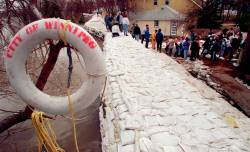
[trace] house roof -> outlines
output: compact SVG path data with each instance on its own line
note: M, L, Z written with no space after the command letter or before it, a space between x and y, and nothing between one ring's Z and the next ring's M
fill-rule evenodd
M166 5L160 8L156 8L151 10L144 11L141 11L137 12L135 16L135 20L184 20L184 16L175 10Z

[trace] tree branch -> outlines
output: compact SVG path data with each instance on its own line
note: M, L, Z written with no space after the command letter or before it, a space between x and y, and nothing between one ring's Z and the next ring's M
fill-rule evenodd
M56 45L51 42L50 47L49 57L48 58L42 69L39 77L37 81L36 85L38 89L43 90L47 81L47 80L55 65L61 48L64 47L64 43L61 41L59 41ZM9 116L0 122L0 134L4 131L17 124L31 118L32 110L29 106L25 106L27 107L23 110L15 114Z
M0 107L0 111L9 113L13 113L17 114L18 112L17 111L13 111L2 109Z
M40 75L36 84L37 88L41 90L43 90L44 87L46 83L48 78L54 67L58 57L60 49L64 46L64 43L62 41L58 41L60 42L56 45L55 45L51 43L50 45L50 49L49 56L46 63L45 64L42 70L41 71Z
M23 111L18 112L20 113L13 114L9 116L0 122L0 133L1 133L9 128L14 125L24 121L28 119L30 117Z

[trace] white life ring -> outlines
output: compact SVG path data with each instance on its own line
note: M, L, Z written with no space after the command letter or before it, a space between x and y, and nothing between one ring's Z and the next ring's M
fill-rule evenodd
M39 110L49 113L62 115L68 113L68 102L67 97L51 96L41 91L35 86L30 77L25 71L25 63L27 59L29 54L34 47L48 39L59 40L59 36L58 32L63 30L64 36L66 41L77 49L80 53L83 58L86 67L86 71L88 75L88 78L76 92L71 95L72 103L75 111L83 110L89 106L96 99L103 88L105 81L105 75L106 71L104 58L101 50L92 36L87 33L84 29L77 25L73 23L60 19L52 18L35 21L26 26L17 33L12 40L9 45L5 53L5 62L7 74L11 85L16 91L17 94L21 97L23 101Z

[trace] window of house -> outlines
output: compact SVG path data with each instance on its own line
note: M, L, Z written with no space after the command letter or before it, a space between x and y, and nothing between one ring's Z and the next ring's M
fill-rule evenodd
M158 5L158 0L154 0L153 3L154 1L154 5Z
M154 26L157 27L159 26L159 20L155 20L154 22Z
M165 5L169 5L169 0L165 0Z
M176 36L177 34L177 22L171 22L170 33L171 36Z

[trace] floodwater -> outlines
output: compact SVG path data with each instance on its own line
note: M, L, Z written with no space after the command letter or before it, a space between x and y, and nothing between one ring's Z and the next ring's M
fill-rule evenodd
M101 152L101 137L99 125L99 112L100 100L99 98L90 106L86 109L81 111L76 117L80 119L76 121L78 143L80 152ZM18 124L0 135L0 152L37 152L37 142L36 135L32 126L30 119L26 121ZM64 52L60 56L54 69L43 91L51 95L65 95L65 90L67 79L67 72L68 60L65 51L61 51ZM76 151L73 137L72 128L72 123L71 119L60 116L57 116L55 120L51 120L52 127L53 127L57 137L58 144L67 152L72 152ZM72 92L75 92L86 78L86 75L84 75L84 67L79 63L81 59L79 61L75 53L73 53L74 66L72 78ZM0 98L0 108L10 110L17 111L23 109L25 105L18 97L14 97L13 102L8 99L4 99ZM28 62L31 62L28 69L31 77L34 82L39 74L41 69L37 68L42 61L36 61L38 58L32 59L29 58ZM0 110L0 121L10 113L2 112ZM34 60L37 62L34 65Z
M80 152L101 152L101 138L99 126L99 104L100 103L96 102L88 108L84 115L89 114L82 120L77 122L77 136L79 147ZM27 120L25 123L21 123L14 127L10 132L13 135L8 135L8 132L2 133L0 139L1 144L0 148L0 152L37 152L37 144L36 135L33 128L32 129L31 120ZM60 117L59 117L55 120L51 121L53 127L56 134L59 145L67 152L72 152L76 151L72 132L72 120ZM4 138L9 137L6 139Z

